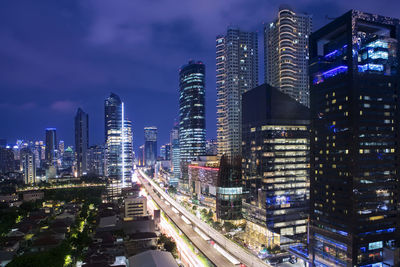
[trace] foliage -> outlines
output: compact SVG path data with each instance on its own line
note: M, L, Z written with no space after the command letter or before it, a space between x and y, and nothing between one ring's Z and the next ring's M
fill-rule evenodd
M171 237L167 237L165 234L161 234L158 241L159 244L163 244L165 250L173 254L174 257L178 256L177 255L177 249L176 244L172 238Z
M226 232L229 232L235 229L236 229L235 225L229 222L225 222L223 225L224 229L225 227Z
M177 192L177 191L176 187L172 186L169 186L168 191L169 194L176 194Z

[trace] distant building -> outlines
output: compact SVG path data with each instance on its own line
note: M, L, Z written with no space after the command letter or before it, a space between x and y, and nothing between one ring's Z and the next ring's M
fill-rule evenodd
M218 144L216 139L209 139L211 140L206 140L206 155L209 156L213 156L217 155Z
M0 148L6 148L7 144L7 139L1 138L0 141Z
M127 196L124 200L125 219L126 218L135 218L148 215L147 214L147 199L148 198L144 197Z
M100 145L94 145L90 147L89 146L88 155L88 174L94 175L102 177L106 174L104 173L105 165L105 151L104 146Z
M278 89L309 108L309 89L308 66L309 52L308 45L309 39L312 29L312 16L305 14L295 13L291 8L286 5L282 5L279 10L278 18L274 21L265 25L264 30L264 50L265 82Z
M179 135L179 128L176 124L171 131L170 133L171 153L171 162L172 176L170 179L169 183L174 186L176 187L178 184L180 176L180 156Z
M74 166L75 158L75 154L73 148L70 146L68 146L64 151L63 159L62 164L62 168L65 169L69 169L72 173L72 170Z
M81 108L78 108L77 113L75 117L75 146L77 166L77 173L79 177L85 174L87 174L88 170L88 158L89 136L89 123L88 114L84 112Z
M44 192L42 191L26 191L28 192L23 192L23 201L26 202L34 201L45 198L44 197Z
M56 158L57 152L57 143L56 132L56 128L48 128L46 129L46 133L45 140L46 138L45 151L45 159L48 166L52 165L56 165L57 156Z
M4 173L3 174L10 172L13 172L15 169L15 165L14 154L12 150L13 149L5 148L0 148L0 173Z
M154 165L156 161L157 157L157 127L153 126L151 127L145 127L144 130L144 136L145 140L144 149L145 165L149 167Z
M24 176L24 183L27 184L32 184L36 183L36 166L35 155L29 148L25 148L21 150L20 158L21 156L21 165Z
M133 159L132 128L132 123L126 118L124 110L124 104L121 100L120 97L112 93L105 101L105 126L106 148L106 176L112 178L122 180L123 183L131 178L131 175L133 167Z
M220 157L224 154L230 158L240 155L241 145L241 98L242 94L258 85L258 43L257 32L246 32L239 29L230 27L225 35L216 36L216 72L217 94L217 128L218 156Z
M137 159L138 161L138 166L143 166L141 167L145 166L144 157L145 159L144 152L144 145L141 145L139 148Z

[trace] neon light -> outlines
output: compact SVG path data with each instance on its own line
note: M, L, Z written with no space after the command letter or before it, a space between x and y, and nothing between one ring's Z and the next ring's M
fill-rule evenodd
M358 66L358 71L360 72L364 72L368 70L379 71L384 71L384 66L381 64L377 64L367 63L369 64L359 65Z
M124 147L125 145L125 130L124 123L125 125L124 116L124 104L122 101L122 136L121 134L122 141L121 139L122 145L122 187L125 187L125 151Z
M219 171L219 168L206 167L202 166L192 165L188 165L189 168L192 168L201 169L215 171Z
M347 66L339 66L337 67L322 73L322 76L325 78L333 77L341 73L343 73L347 72L348 68Z

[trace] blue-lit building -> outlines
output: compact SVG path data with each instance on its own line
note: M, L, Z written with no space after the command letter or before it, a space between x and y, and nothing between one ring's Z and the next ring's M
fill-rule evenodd
M129 181L131 178L133 166L133 156L132 133L132 124L126 117L124 109L124 104L118 95L112 93L105 101L105 126L106 148L106 177L121 180L123 185L125 181Z
M310 57L311 133L310 146L311 150L310 189L310 233L309 254L311 263L317 266L354 266L373 267L384 266L384 251L392 249L399 245L399 135L399 68L398 64L399 42L399 20L377 15L351 10L312 34L310 38Z
M177 186L179 181L180 175L180 157L179 136L179 129L178 125L174 125L174 126L170 133L171 151L171 166L172 176L170 179L169 183L174 186Z
M205 155L205 137L206 133L205 124L205 65L200 61L188 61L190 62L182 67L179 72L180 95L179 100L179 135L180 151L181 171L180 184L183 188L187 188L188 183L187 168L187 164L198 157L198 156Z
M151 127L145 127L144 130L144 137L145 141L144 148L144 156L145 166L149 167L153 166L156 162L157 158L157 149L158 151L157 144L157 127L153 126Z

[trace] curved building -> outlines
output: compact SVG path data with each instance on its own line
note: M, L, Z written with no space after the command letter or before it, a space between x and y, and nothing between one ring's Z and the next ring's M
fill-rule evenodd
M282 5L279 10L278 17L275 21L265 25L264 32L264 46L265 82L272 86L278 88L283 92L304 105L309 107L308 59L309 57L308 46L308 40L311 33L312 25L312 19L310 15L295 13L289 6Z
M179 134L180 156L181 166L195 159L201 155L205 155L205 137L206 133L205 126L205 65L200 61L189 61L189 63L181 68L179 72L180 89L179 108ZM187 173L181 173L181 183L187 184Z

